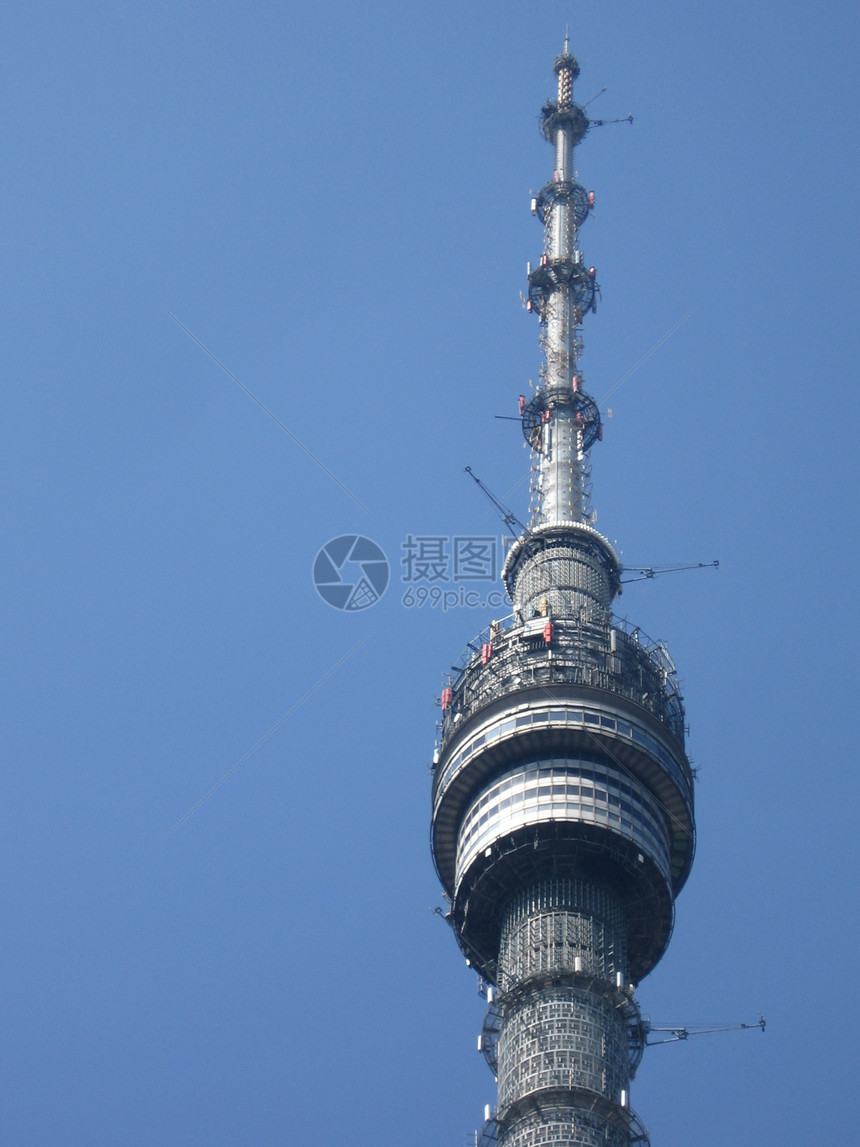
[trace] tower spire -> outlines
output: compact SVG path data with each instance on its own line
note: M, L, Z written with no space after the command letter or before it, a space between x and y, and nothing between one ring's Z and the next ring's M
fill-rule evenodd
M595 309L599 291L594 267L587 266L580 244L580 230L592 209L595 197L577 182L573 151L588 131L589 121L583 109L573 101L573 85L579 74L579 64L570 52L567 35L564 52L555 59L554 69L558 82L557 99L543 104L541 130L555 150L552 178L532 201L532 210L544 225L544 243L538 266L528 268L528 309L537 314L541 325L541 343L544 354L538 391L529 405L527 438L539 457L533 470L532 503L535 509L532 525L541 526L586 522L589 512L586 486L588 449L603 434L597 404L584 390L579 360L582 350L581 325L586 314ZM540 418L538 433L532 424Z

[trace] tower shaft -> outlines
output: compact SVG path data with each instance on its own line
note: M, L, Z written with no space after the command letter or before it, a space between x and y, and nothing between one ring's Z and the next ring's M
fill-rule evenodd
M502 925L498 977L505 1005L497 1049L499 1108L507 1119L500 1141L511 1147L529 1147L540 1142L619 1145L628 1143L626 1122L616 1118L614 1099L628 1091L630 1071L626 1022L619 1008L619 993L610 986L619 976L625 981L625 918L611 896L599 885L556 878L540 882L515 895L507 909Z

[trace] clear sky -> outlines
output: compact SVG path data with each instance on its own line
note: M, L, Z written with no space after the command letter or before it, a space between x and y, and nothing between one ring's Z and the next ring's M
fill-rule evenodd
M2 563L4 587L0 1140L17 1147L468 1144L496 1088L475 1047L483 1006L447 926L430 909L442 902L429 854L429 765L444 673L497 609L404 606L401 558L407 536L495 535L500 523L462 467L504 495L525 475L529 458L511 413L539 367L538 323L520 307L526 264L542 249L528 194L550 178L553 155L536 128L566 24L583 72L575 91L593 116L636 119L590 132L576 156L581 181L598 195L582 241L604 293L585 326L585 385L599 400L693 307L680 328L612 395L604 442L593 450L596 522L633 566L719 559L721 568L630 586L618 611L670 646L683 682L698 786L699 849L668 954L638 993L654 1024L768 1020L768 1032L709 1036L647 1053L631 1096L657 1147L849 1142L856 1134L857 827L857 494L857 5L847 3L450 3L12 3L2 14ZM392 584L374 607L346 614L320 600L310 574L320 546L341 533L367 534L390 556ZM265 412L171 317L172 313L273 415ZM509 501L525 516L525 485Z

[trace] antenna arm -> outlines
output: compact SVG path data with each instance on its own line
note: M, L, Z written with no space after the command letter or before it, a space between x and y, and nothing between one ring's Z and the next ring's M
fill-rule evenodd
M524 535L528 533L527 528L523 525L512 511L508 509L499 501L479 478L475 475L470 466L466 466L463 471L469 475L481 490L489 499L499 512L505 525L512 528L515 524Z
M710 1034L735 1030L750 1030L759 1029L765 1031L766 1021L763 1015L757 1023L744 1023L698 1027L654 1027L649 1024L645 1036L645 1042L647 1046L652 1046L685 1040L695 1035ZM654 1039L647 1038L654 1032L665 1033L664 1038Z
M640 576L622 579L621 584L629 584L640 581L652 579L656 576L668 573L686 571L705 568L719 568L719 560L714 560L710 562L701 562L670 567L624 567L625 571L632 571Z
M588 121L590 127L594 127L605 126L609 124L622 123L627 122L631 124L634 122L634 118L632 114L627 115L629 116L611 119L592 119Z

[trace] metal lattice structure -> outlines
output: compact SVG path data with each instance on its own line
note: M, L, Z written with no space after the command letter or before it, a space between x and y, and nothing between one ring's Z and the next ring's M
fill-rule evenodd
M559 96L542 107L540 128L555 150L554 178L532 199L532 211L544 225L544 251L536 268L529 267L527 309L538 315L544 359L535 396L519 400L524 435L532 450L532 513L528 530L511 545L501 576L515 608L510 618L494 623L467 646L443 692L439 743L434 757L432 842L435 863L450 906L447 918L469 963L489 985L488 1009L479 1045L498 1083L498 1108L488 1113L478 1142L506 1147L615 1147L649 1140L629 1105L629 1089L648 1036L634 997L634 987L659 961L671 937L675 898L690 872L695 844L692 773L685 749L684 707L674 666L665 649L613 615L612 605L621 588L621 566L613 547L590 523L588 450L603 436L599 409L582 385L580 325L599 297L595 270L584 262L579 235L595 200L577 181L572 154L591 124L571 95L580 68L566 44L555 64Z

